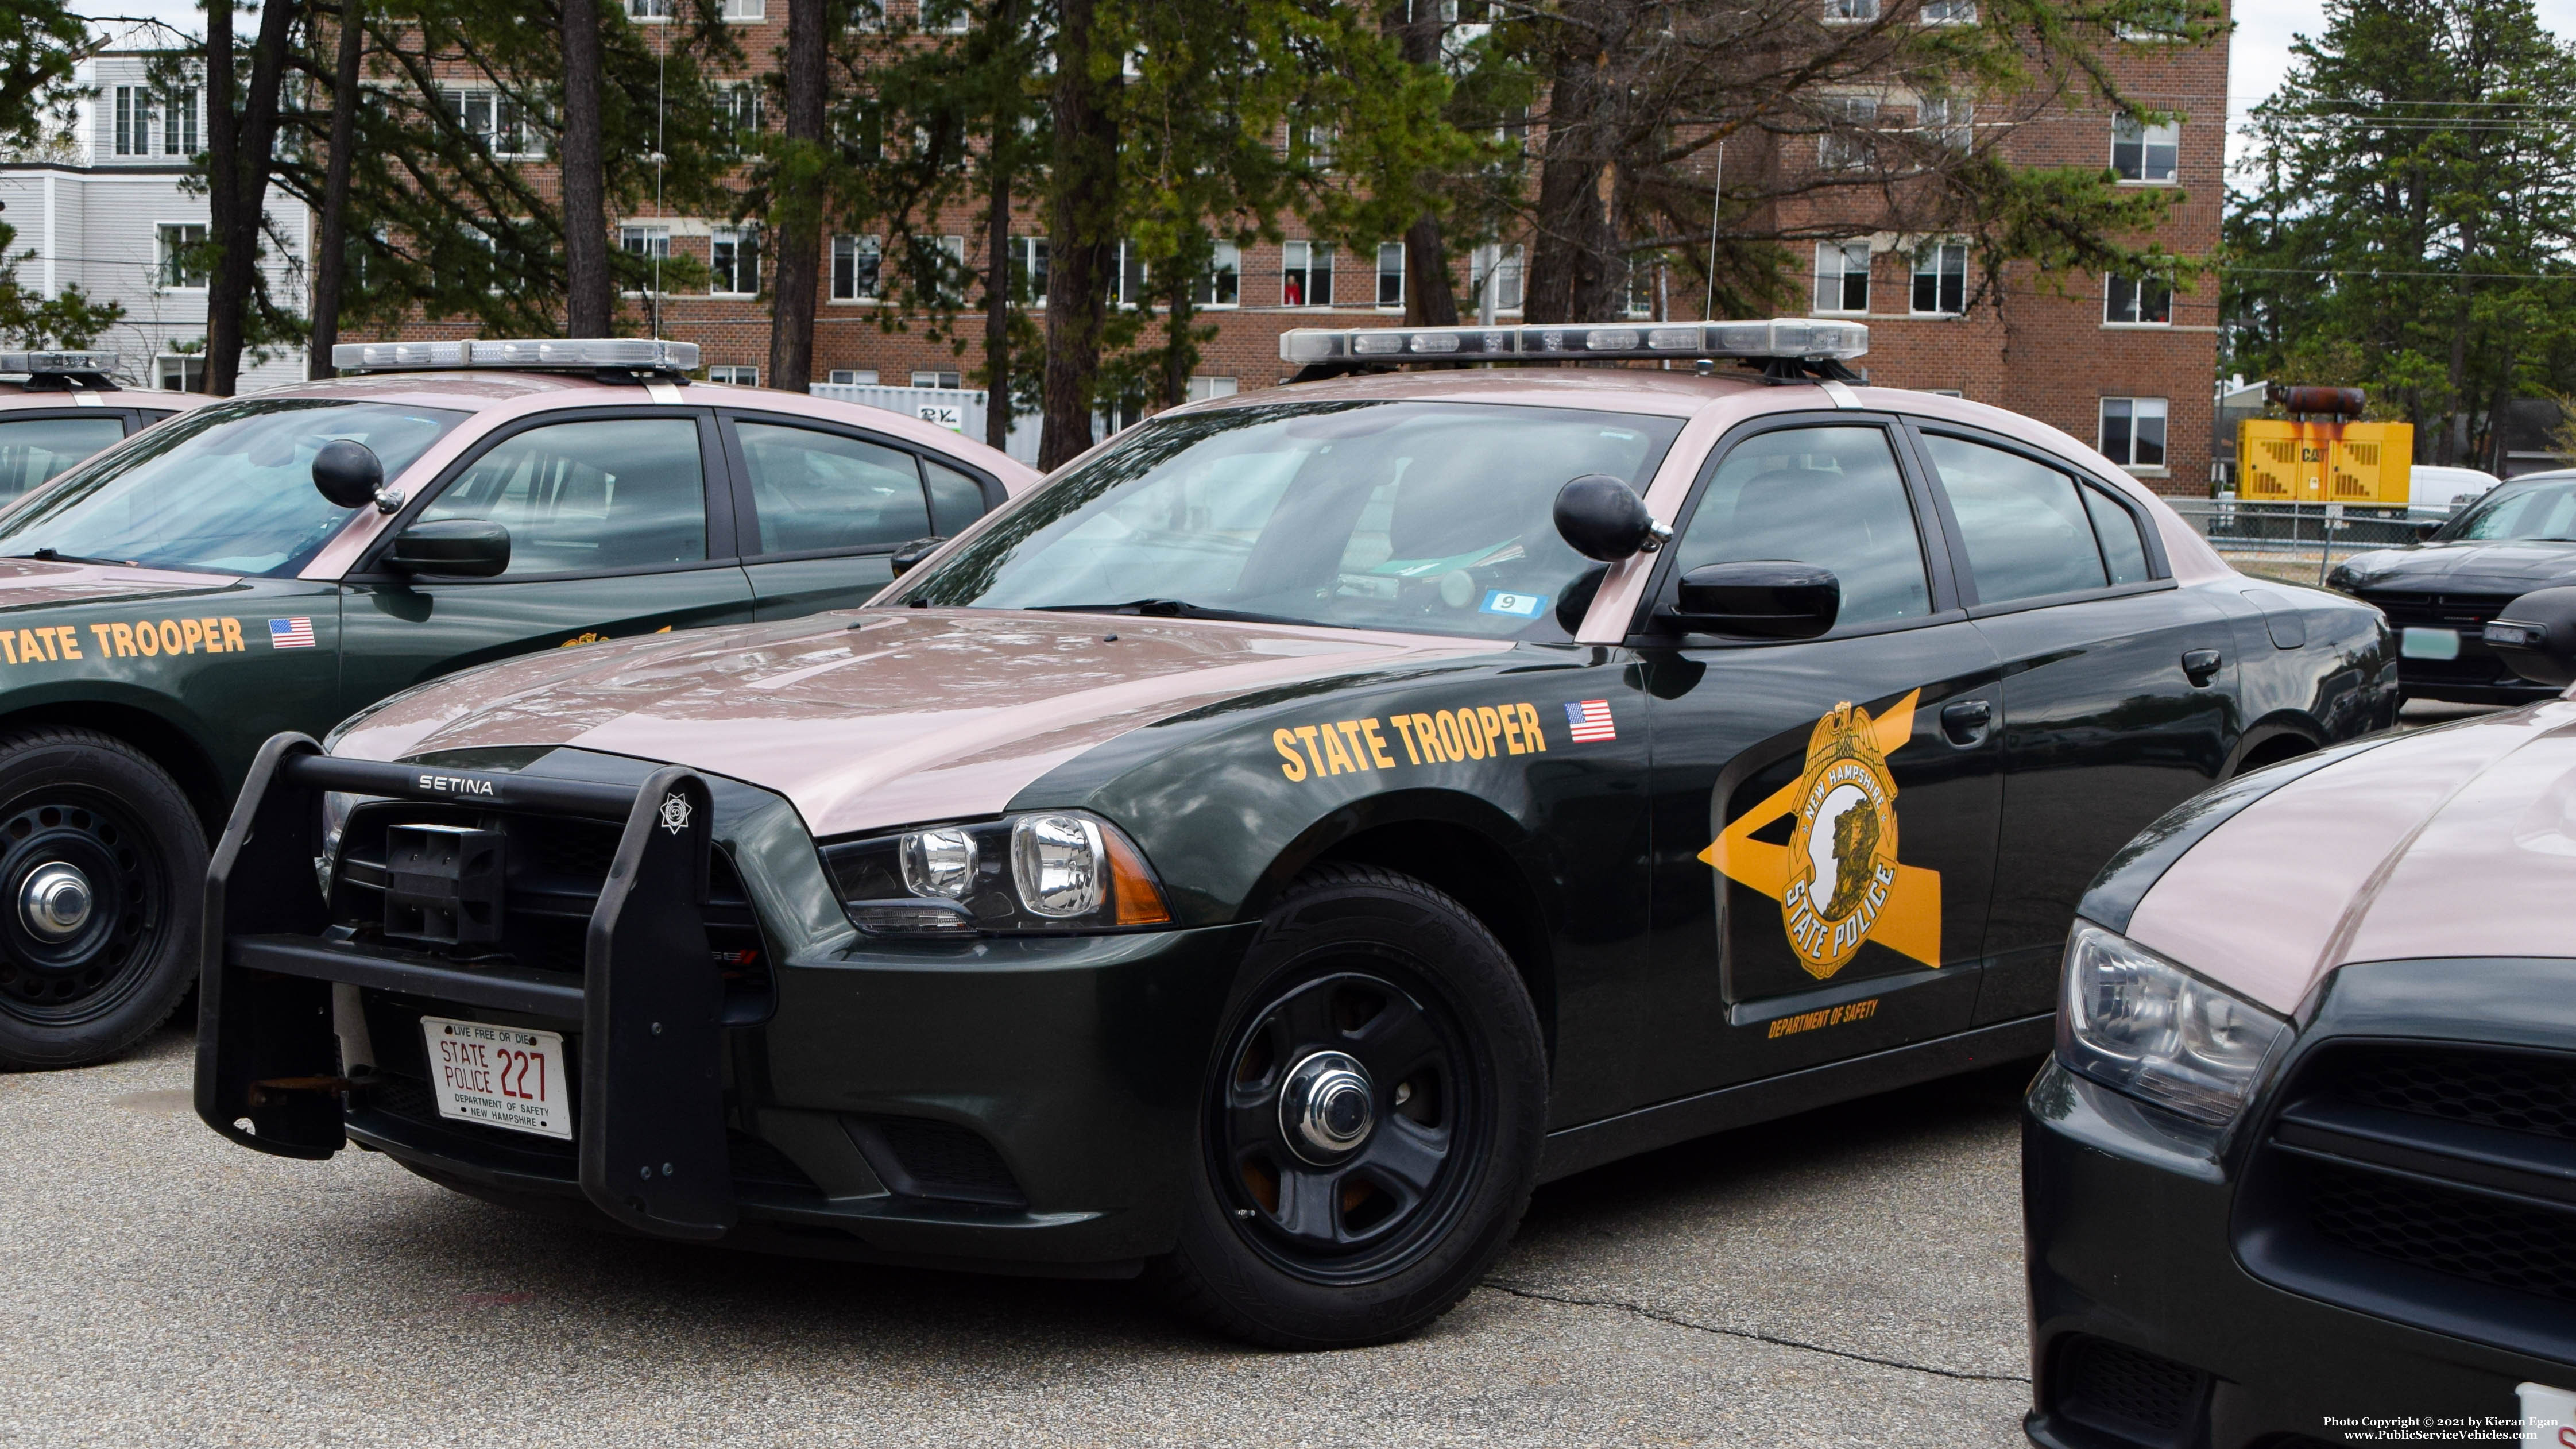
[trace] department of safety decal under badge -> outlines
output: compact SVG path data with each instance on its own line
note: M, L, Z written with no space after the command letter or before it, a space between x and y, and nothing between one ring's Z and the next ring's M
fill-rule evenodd
M1938 872L1900 864L1896 788L1885 757L1910 741L1918 689L1875 718L1851 703L1836 704L1812 728L1802 775L1724 828L1700 857L1723 875L1780 900L1785 935L1804 969L1818 979L1831 978L1871 939L1929 966L1940 966L1940 884ZM1794 819L1785 847L1752 838L1785 815Z

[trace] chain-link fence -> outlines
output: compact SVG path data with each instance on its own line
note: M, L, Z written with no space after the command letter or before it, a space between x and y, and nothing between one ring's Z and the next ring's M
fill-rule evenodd
M2322 584L2335 563L2354 554L2413 542L2448 516L2447 508L2367 508L2353 505L2180 498L2168 500L2233 567L2246 574L2294 583Z

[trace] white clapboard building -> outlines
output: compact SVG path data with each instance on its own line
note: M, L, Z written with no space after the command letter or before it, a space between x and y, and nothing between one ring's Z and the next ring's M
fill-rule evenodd
M183 187L193 156L207 144L201 87L167 84L154 74L152 51L119 49L99 54L82 66L79 123L70 141L32 153L0 153L0 217L17 231L11 249L21 284L51 297L75 286L94 301L121 303L125 317L93 345L117 350L128 385L200 388L206 316L206 281L182 261L188 245L203 239L208 222L208 199ZM272 188L269 199L270 239L261 261L272 296L300 314L307 295L308 210ZM305 355L299 350L261 359L245 355L240 385L245 390L300 380L305 374Z

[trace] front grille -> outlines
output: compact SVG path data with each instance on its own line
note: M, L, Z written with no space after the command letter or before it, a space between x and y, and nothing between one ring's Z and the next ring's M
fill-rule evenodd
M514 964L578 977L585 969L588 924L606 880L622 828L613 822L572 817L513 814L464 807L387 801L360 804L345 823L329 903L336 924L352 929L363 942L384 939L388 827L412 824L456 825L499 830L505 836L506 856L501 939L489 945L448 947L396 937L388 945L483 964ZM711 860L709 896L704 913L712 961L730 1002L767 998L772 988L768 958L746 890L727 852L719 845Z
M2424 1050L2404 1052L2377 1051L2359 1055L2344 1064L2333 1090L2346 1100L2390 1110L2576 1141L2576 1064L2547 1058L2468 1051Z
M2087 1336L2078 1338L2065 1347L2056 1386L2056 1411L2071 1420L2132 1443L2165 1447L2185 1441L2206 1377L2186 1365L2110 1340Z
M2243 1261L2261 1278L2347 1306L2495 1341L2531 1341L2536 1326L2566 1323L2576 1291L2576 1057L2564 1053L2450 1044L2356 1043L2324 1046L2303 1061L2277 1097L2282 1104L2249 1163L2237 1199L2235 1233Z
M2309 1222L2320 1235L2361 1252L2472 1281L2576 1304L2576 1217L2381 1174L2321 1163L2313 1169L2308 1198Z
M2513 595L2387 590L2361 590L2357 596L2381 609L2395 626L2424 626L2481 629L2512 601Z

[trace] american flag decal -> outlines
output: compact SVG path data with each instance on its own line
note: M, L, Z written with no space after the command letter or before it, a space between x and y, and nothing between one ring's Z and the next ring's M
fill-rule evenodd
M272 645L274 649L308 648L316 646L311 618L307 617L273 618L268 621Z
M1564 706L1568 719L1571 738L1576 743L1616 741L1615 725L1611 710L1605 698L1576 702L1568 702Z

